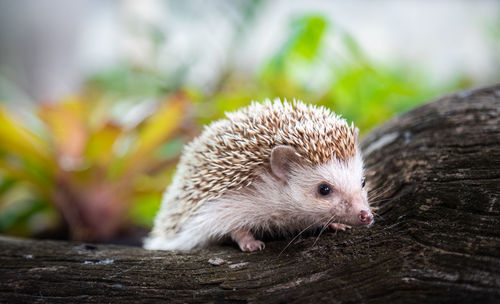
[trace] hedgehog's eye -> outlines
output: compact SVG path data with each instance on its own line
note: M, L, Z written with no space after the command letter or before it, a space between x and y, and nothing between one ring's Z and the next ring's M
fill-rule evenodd
M361 180L361 183L363 189L365 186L365 177L363 176Z
M327 184L320 184L318 187L318 193L323 196L327 196L331 193L331 189L329 185Z

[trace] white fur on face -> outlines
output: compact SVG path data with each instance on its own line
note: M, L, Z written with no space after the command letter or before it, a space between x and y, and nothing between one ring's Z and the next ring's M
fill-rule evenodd
M345 162L333 160L326 164L322 164L317 166L311 170L311 168L298 167L294 170L289 183L291 190L296 198L308 202L312 210L319 212L316 216L331 216L333 221L353 225L359 225L358 217L361 210L370 210L367 197L367 192L362 186L362 179L364 175L362 156L357 152L354 157ZM327 196L323 196L318 193L318 186L322 184L328 184L333 192Z

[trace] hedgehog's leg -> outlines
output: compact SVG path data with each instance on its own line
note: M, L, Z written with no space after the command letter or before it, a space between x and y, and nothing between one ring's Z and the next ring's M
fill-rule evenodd
M339 231L340 230L345 231L346 229L350 229L351 227L351 226L339 223L333 223L329 224L329 227L335 231Z
M244 251L248 252L265 249L264 248L265 246L264 242L260 241L261 240L256 240L250 231L243 229L241 229L231 233L231 238L236 242L237 242L241 250Z

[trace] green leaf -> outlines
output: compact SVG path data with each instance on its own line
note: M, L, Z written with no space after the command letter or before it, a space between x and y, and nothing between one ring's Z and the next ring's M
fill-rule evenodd
M133 203L130 210L130 215L134 223L142 226L151 227L153 226L153 220L155 215L160 208L161 200L161 193L152 194L139 196L138 196Z

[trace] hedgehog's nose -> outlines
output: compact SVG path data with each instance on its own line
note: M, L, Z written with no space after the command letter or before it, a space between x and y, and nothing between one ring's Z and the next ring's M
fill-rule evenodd
M373 221L373 214L368 210L361 210L359 214L359 219L361 223L361 225L370 225Z

